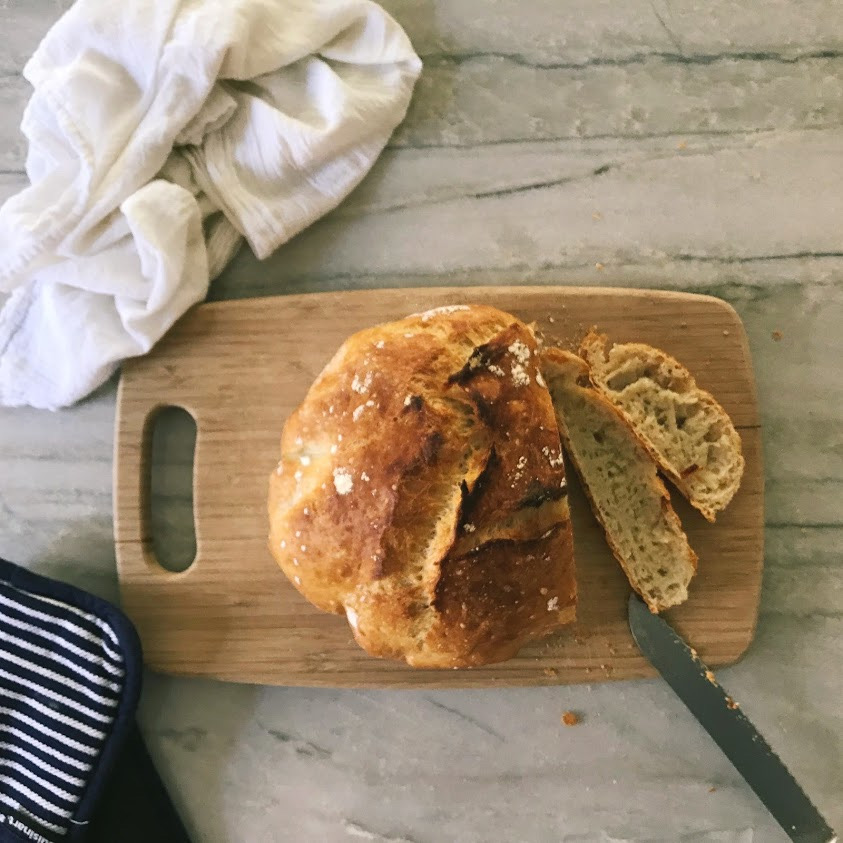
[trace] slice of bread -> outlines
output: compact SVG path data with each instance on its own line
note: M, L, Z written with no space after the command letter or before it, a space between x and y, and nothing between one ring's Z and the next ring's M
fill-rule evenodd
M589 365L591 382L619 409L649 450L663 471L695 508L711 521L728 505L738 488L743 474L744 462L740 436L725 411L709 393L699 388L689 371L668 354L650 346L638 343L614 345L607 352L605 336L591 331L581 344L580 353Z
M632 585L654 613L681 603L687 599L689 583L695 573L697 558L671 505L668 492L658 475L657 466L643 444L621 414L589 381L587 363L572 353L551 347L542 354L542 372L550 390L564 445L577 470L596 516L604 528L608 543Z

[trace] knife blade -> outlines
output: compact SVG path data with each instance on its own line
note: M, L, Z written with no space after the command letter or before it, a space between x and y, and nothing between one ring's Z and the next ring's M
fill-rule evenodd
M651 612L634 593L628 603L629 624L634 638L644 656L653 664L686 706L706 730L792 840L796 843L836 843L837 837L785 766L737 705L719 684L714 675L692 650L663 618Z

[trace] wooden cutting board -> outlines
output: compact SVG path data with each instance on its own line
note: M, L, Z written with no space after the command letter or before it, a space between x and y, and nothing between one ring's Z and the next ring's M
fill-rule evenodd
M118 396L115 455L115 532L123 605L139 630L148 666L163 672L266 684L380 687L464 687L548 684L646 676L653 673L633 643L625 620L628 586L589 511L572 471L568 471L580 595L577 626L529 647L507 663L468 671L421 671L367 656L354 642L344 618L321 613L309 605L286 580L266 550L268 476L277 463L282 424L339 345L353 331L435 306L459 303L489 303L535 323L549 338L575 342L594 324L616 341L642 341L664 348L684 363L729 412L742 436L747 468L741 489L715 525L708 524L675 493L673 501L700 560L688 603L669 614L676 627L712 666L736 661L751 642L758 613L763 553L763 488L758 411L747 341L738 314L725 302L709 297L669 292L553 287L498 287L362 291L291 296L206 304L191 310L149 355L125 364ZM198 425L193 479L197 557L186 571L172 574L157 563L152 548L148 502L151 431L156 413L169 404L186 408Z

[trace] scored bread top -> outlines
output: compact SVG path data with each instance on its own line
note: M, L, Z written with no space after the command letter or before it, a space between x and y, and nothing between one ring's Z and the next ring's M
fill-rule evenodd
M283 428L280 463L269 481L270 549L283 571L308 600L325 611L345 613L358 643L374 655L402 659L419 667L460 667L511 658L524 643L547 634L573 619L576 595L569 516L558 429L549 396L537 366L537 345L532 330L514 317L488 306L454 306L435 310L359 332L344 343Z
M744 467L741 439L730 418L711 394L698 387L692 374L670 355L654 347L638 343L616 344L607 350L607 337L592 330L581 343L580 352L590 367L589 375L592 382L621 412L665 473L695 508L711 521L728 505L740 485Z

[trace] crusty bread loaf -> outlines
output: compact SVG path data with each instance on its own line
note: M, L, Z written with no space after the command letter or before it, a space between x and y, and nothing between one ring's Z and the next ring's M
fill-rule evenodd
M699 388L689 371L665 352L644 344L619 344L606 351L606 337L592 330L581 344L580 352L589 365L591 381L624 415L665 473L694 506L710 521L731 501L741 481L744 465L740 436L725 411L709 393Z
M541 367L551 393L565 447L580 476L594 512L605 531L608 543L634 588L644 599L652 611L657 612L687 600L688 585L696 570L696 555L690 547L652 457L619 411L589 383L587 363L574 354L551 347L542 354Z
M402 659L416 667L462 667L504 660L514 655L524 643L548 634L574 619L576 596L571 532L558 428L548 392L537 366L537 344L531 328L493 307L446 307L360 332L347 340L317 379L301 406L286 420L281 441L281 459L271 477L269 498L270 550L284 572L306 598L324 611L345 613L358 643L372 655Z

